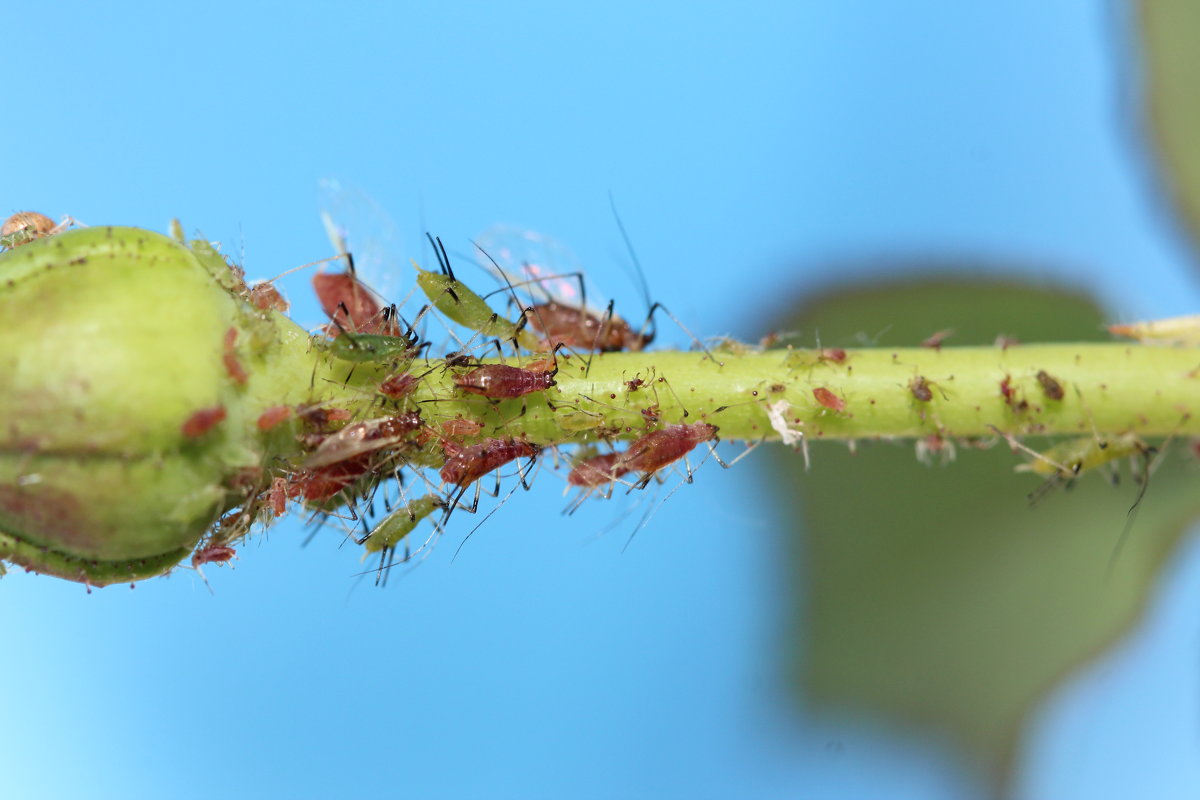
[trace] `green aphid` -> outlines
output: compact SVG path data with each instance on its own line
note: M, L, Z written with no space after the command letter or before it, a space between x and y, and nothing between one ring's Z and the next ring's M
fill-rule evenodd
M445 503L439 495L426 495L395 510L372 529L363 542L367 554L379 552L394 547L410 533L420 521L434 512L445 507Z
M1060 479L1069 479L1093 469L1107 465L1125 456L1146 456L1154 450L1133 434L1124 434L1115 436L1085 436L1059 443L1040 453L1033 453L1036 457L1026 464L1018 467L1018 471L1025 471Z
M334 357L344 361L359 362L377 362L391 361L401 371L414 361L420 350L413 338L402 336L389 336L378 334L352 334L344 332L329 343L329 351Z
M442 243L438 239L434 246L441 270L437 273L421 269L414 260L413 265L417 272L417 282L434 307L451 320L486 337L504 340L515 340L524 348L535 351L544 349L537 337L524 329L524 323L514 323L492 310L485 300L455 277Z

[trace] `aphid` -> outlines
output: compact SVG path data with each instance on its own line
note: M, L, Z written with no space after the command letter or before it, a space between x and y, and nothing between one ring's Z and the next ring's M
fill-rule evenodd
M191 439L198 438L212 429L226 418L226 409L222 406L214 406L198 410L189 416L181 426L181 431L184 437Z
M1107 328L1112 334L1136 339L1146 344L1194 346L1200 344L1200 314L1135 323L1112 325Z
M312 280L313 287L324 312L340 333L369 334L388 336L400 336L400 328L395 316L385 311L390 308L350 271L336 273L317 273Z
M464 374L454 375L454 384L464 391L492 399L507 399L520 397L537 392L544 391L556 385L554 378L558 371L557 362L552 368L548 370L516 367L500 364L491 364L478 367Z
M927 379L922 376L915 376L909 383L909 388L912 395L915 399L921 402L930 402L933 397L931 386Z
M641 377L636 377L625 382L626 390L629 392L634 392L644 385L645 385L645 381Z
M1043 390L1046 397L1051 400L1060 401L1064 398L1064 391L1060 383L1053 377L1044 370L1039 370L1036 377Z
M222 545L211 545L195 552L191 560L193 567L198 567L203 564L212 563L224 563L229 561L236 556L236 551L233 547Z
M377 362L393 360L397 368L404 368L418 357L422 348L416 333L410 329L407 335L373 334L369 333L355 334L344 332L329 343L329 351L336 359L354 362Z
M400 372L389 377L380 384L379 391L388 397L395 399L404 398L411 394L420 384L420 379L416 376L406 372Z
M623 469L627 472L635 471L644 474L637 487L644 487L656 472L685 456L700 443L714 440L719 430L717 426L702 422L697 423L670 425L642 436L633 442L618 461L613 469Z
M622 462L623 453L617 452L611 452L588 457L576 462L568 476L567 480L569 485L587 488L595 488L608 485L629 472L633 469Z
M324 437L304 463L306 469L313 470L393 446L405 440L409 434L421 428L423 424L419 411L409 411L398 415L350 424L335 433Z
M921 346L928 349L940 350L945 339L953 335L955 329L945 329L936 332L921 342Z
M483 428L483 424L477 421L459 417L451 420L447 420L441 423L441 427L443 431L447 436L458 437L465 437L474 436L480 433Z
M288 482L287 497L303 496L305 502L314 505L323 503L344 490L372 469L372 452L368 452L315 469L307 470Z
M296 412L304 422L319 430L323 430L329 427L330 423L350 420L352 415L349 410L322 406L301 406L296 408Z
M248 379L248 374L238 359L235 348L238 332L235 327L230 327L226 332L224 339L223 362L227 372L234 381L239 384L245 384Z
M818 348L818 361L823 362L839 364L844 364L847 358L847 354L845 350L841 348Z
M435 308L451 320L487 337L503 340L511 340L530 350L540 350L540 344L535 336L524 330L527 319L523 317L521 323L513 323L492 310L485 300L456 278L441 240L429 237L439 264L440 271L436 273L421 269L416 263L412 262L417 272L417 283Z
M479 444L468 446L461 446L448 442L443 442L443 450L447 460L440 471L440 477L444 482L456 485L464 489L486 474L516 459L535 456L541 451L540 447L525 440L511 439L488 439Z
M844 399L840 398L827 388L823 387L816 387L812 392L814 397L819 404L827 409L840 413L844 411L846 407L846 403Z
M543 335L546 349L560 345L587 352L641 351L652 342L655 333L638 332L612 311L613 303L604 311L588 306L583 273L574 254L564 245L552 238L530 231L496 225L474 240L481 266L496 273L510 289L520 287L535 299L525 312L529 325Z
M17 212L6 219L0 226L0 247L13 248L43 237L55 235L65 230L76 222L68 216L61 223L56 223L48 217L36 212Z
M256 420L256 424L259 429L264 431L269 430L280 424L290 418L293 412L290 406L281 405L270 407L263 411Z
M1012 383L1011 376L1007 375L1001 381L999 386L1000 392L1005 402L1014 412L1021 413L1028 410L1029 406L1027 401L1018 397L1019 391Z
M275 516L278 517L286 513L288 495L287 491L288 483L286 479L282 477L275 477L272 481L271 488L269 492L269 496L270 506Z
M270 281L265 281L256 284L250 288L249 297L250 303L261 311L274 310L285 314L289 309L289 304Z
M445 508L445 502L440 496L430 494L408 503L394 510L372 529L361 542L367 554L392 549L412 531L420 521L431 514L436 510Z

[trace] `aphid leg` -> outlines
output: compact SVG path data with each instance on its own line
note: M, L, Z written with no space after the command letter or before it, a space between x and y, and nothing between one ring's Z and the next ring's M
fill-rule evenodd
M1066 466L1055 461L1017 440L1013 434L1002 431L994 425L988 425L991 430L1006 440L1013 452L1023 452L1040 462L1054 468L1057 474L1067 477L1077 474L1080 470L1080 465L1076 464L1071 467Z

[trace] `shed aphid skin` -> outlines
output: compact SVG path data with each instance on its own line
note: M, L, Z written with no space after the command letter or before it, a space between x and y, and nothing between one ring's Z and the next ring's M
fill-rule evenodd
M1110 325L1107 330L1112 334L1138 340L1144 344L1171 346L1200 346L1200 315L1188 315L1142 322Z
M1065 394L1062 386L1059 381L1044 370L1039 370L1036 376L1036 378L1041 387L1046 398L1053 401L1063 401Z
M954 329L944 329L936 332L921 342L921 347L940 351L944 341L955 333Z

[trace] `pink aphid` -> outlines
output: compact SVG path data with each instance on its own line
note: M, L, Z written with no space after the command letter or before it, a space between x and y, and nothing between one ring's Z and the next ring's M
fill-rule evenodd
M281 516L286 512L288 496L288 482L286 478L280 477L276 477L272 480L272 484L269 494L270 505L273 512L276 517Z
M412 411L393 416L350 424L335 433L323 437L304 464L305 469L318 469L399 444L423 425L419 411Z
M536 456L540 451L541 447L522 440L512 439L488 439L481 443L465 447L449 442L443 442L443 451L446 456L446 462L440 472L441 479L445 482L465 488L483 476L516 459Z
M250 288L249 299L252 305L263 311L274 310L285 314L289 309L289 305L272 283L268 282L261 282Z
M221 545L211 545L195 552L191 560L193 567L198 567L203 564L212 563L224 563L229 561L235 557L236 551L233 547Z
M463 418L455 418L441 423L441 428L446 435L459 437L472 436L479 434L483 428L483 424L477 421Z
M313 276L313 286L323 310L337 328L337 332L342 332L399 336L400 330L397 321L385 311L383 302L350 272L335 273L319 273Z
M623 453L613 452L593 456L576 462L568 476L567 480L570 485L588 488L595 488L604 486L613 482L629 472L631 468L621 463Z
M263 411L257 419L256 424L260 430L269 430L280 424L290 418L293 412L291 406L282 405L270 407Z
M181 427L181 431L184 437L191 439L199 438L212 429L226 418L226 409L222 406L214 406L197 410L185 420Z
M845 410L846 404L845 400L837 396L830 390L824 387L818 387L813 390L813 396L821 406L836 412L841 412Z
M531 369L495 364L475 368L464 374L454 376L454 382L461 390L493 399L502 399L515 398L545 390L555 385L554 376L558 369L548 370Z
M398 399L406 397L416 389L420 382L419 378L409 373L399 373L388 378L380 384L379 391L388 397Z
M234 381L239 384L245 384L248 379L248 374L238 359L235 348L238 332L235 327L229 327L224 337L223 362L227 372Z
M614 469L620 469L626 472L634 471L650 475L684 457L700 443L715 439L719 430L717 426L702 422L691 424L668 425L661 429L648 433L632 443L614 465Z

